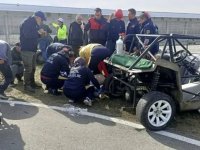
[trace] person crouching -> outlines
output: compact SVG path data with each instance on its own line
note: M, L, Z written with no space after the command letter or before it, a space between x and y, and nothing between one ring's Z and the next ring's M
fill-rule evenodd
M65 96L69 98L71 102L75 102L83 100L84 104L90 106L92 106L92 102L94 98L95 87L98 90L100 90L100 86L98 82L95 78L91 71L87 66L86 68L86 62L84 58L79 57L74 60L74 67L71 68L69 75L67 80L65 80L63 91L64 91ZM89 85L91 81L93 85ZM88 88L85 87L87 86Z
M62 50L58 52L53 54L48 58L41 71L41 80L46 86L46 90L48 90L48 93L55 95L59 95L62 93L58 92L58 89L62 88L64 83L64 79L67 78L68 75L70 70L69 66L70 64L70 59L71 55L69 54L73 53L72 48L69 46L65 45L61 48Z

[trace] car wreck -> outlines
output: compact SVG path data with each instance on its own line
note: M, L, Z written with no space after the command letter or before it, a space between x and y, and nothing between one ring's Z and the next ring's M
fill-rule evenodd
M141 49L139 53L133 53L125 52L122 54L113 53L112 56L104 61L108 66L112 73L107 80L106 87L109 95L116 96L123 96L126 101L131 102L131 107L136 109L136 115L141 124L150 130L161 130L167 127L174 118L177 111L195 110L200 109L200 61L198 57L190 52L185 44L187 40L200 40L200 37L196 36L182 35L174 34L152 35L137 34L133 36L133 42L136 41L140 45ZM157 55L153 56L150 51L150 48L159 43L161 49ZM145 46L141 39L144 37L154 38L153 42L149 45Z

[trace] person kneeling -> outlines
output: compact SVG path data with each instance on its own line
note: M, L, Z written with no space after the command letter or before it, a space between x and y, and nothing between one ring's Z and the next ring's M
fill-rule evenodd
M43 67L41 71L41 80L46 86L46 91L47 89L49 93L54 95L58 95L62 94L58 92L58 89L62 88L64 83L64 79L67 78L68 75L70 70L69 66L70 64L70 58L73 54L72 55L72 50L70 46L64 45L61 51L57 53L52 54L47 60ZM62 79L60 78L61 76L62 78Z
M83 100L84 104L89 105L87 106L92 106L92 102L94 98L95 88L96 86L97 90L100 90L100 86L98 82L95 78L91 71L87 66L86 68L86 62L84 58L79 57L75 59L74 63L74 67L71 68L69 75L67 80L65 80L64 87L63 91L64 91L65 96L71 99L71 101L75 102ZM90 85L90 83L91 81L94 86ZM87 86L88 88L85 87Z

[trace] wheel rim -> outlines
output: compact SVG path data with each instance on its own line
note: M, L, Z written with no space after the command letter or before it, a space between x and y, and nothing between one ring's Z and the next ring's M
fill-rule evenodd
M172 108L169 102L165 100L159 100L152 104L148 111L148 120L151 125L156 127L160 127L166 124L170 119L172 115Z

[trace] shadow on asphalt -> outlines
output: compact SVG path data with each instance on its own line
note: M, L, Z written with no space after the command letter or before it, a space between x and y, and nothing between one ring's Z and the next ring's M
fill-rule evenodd
M72 121L79 124L86 124L95 123L99 123L103 125L110 126L114 126L117 124L111 121L106 120L92 117L81 115L71 114L58 111L58 112L62 114Z
M0 149L3 150L24 150L25 143L22 138L20 131L20 128L16 125L10 124L12 125L6 124L8 123L4 120L3 120L1 125L0 126L0 139L1 137L0 144Z
M160 143L162 143L162 144L167 146L168 147L178 150L195 150L199 149L199 147L191 144L179 141L175 142L176 140L171 138L166 138L165 136L161 135L158 134L150 131L147 131L147 132L152 138Z
M23 106L22 108L22 105L17 105L11 106L8 104L0 104L0 109L3 115L3 119L4 118L12 120L18 120L30 118L36 115L38 112L39 111L37 107L33 106Z

